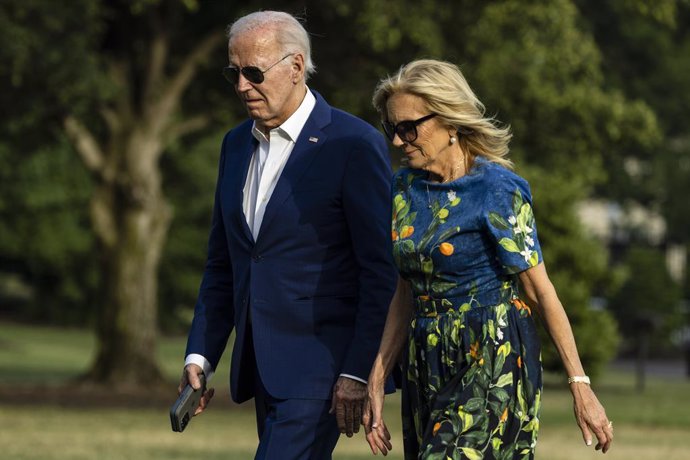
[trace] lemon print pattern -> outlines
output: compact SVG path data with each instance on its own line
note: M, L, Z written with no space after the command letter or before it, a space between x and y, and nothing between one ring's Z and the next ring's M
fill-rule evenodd
M533 459L536 447L542 386L540 346L531 310L518 296L517 274L542 262L529 186L525 180L505 168L478 158L467 175L448 183L431 183L425 171L402 169L394 175L392 193L393 214L392 225L393 254L400 273L412 285L415 307L403 360L403 425L405 458L434 460L463 459Z

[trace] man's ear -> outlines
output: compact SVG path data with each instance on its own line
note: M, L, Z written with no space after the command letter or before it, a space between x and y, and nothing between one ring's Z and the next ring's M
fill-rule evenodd
M297 53L293 56L292 63L292 79L293 85L305 80L305 64L304 57L301 53Z

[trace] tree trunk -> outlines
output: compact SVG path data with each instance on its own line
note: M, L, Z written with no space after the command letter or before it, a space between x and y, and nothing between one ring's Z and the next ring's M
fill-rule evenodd
M165 73L169 48L169 34L155 20L154 35L149 44L147 57L148 67L136 78L132 77L139 69L132 64L137 59L113 59L109 60L111 80L118 89L114 100L100 108L108 133L100 139L72 115L65 117L65 129L87 168L92 172L96 187L91 203L91 219L98 246L101 269L102 297L99 307L97 337L99 346L94 363L85 380L121 389L154 386L163 379L156 361L158 267L171 220L171 210L163 194L159 160L166 145L207 125L209 118L202 115L184 117L178 121L180 99L190 84L199 66L225 38L221 31L212 31L184 56L178 57L176 71L169 75Z
M157 310L157 278L159 262L171 219L170 209L162 194L160 174L155 159L159 157L160 145L152 139L146 139L139 133L132 133L128 143L130 151L118 157L129 160L121 163L115 180L100 183L92 201L91 213L100 251L102 274L102 300L97 331L99 347L95 362L88 376L89 380L122 388L157 384L163 380L156 362Z

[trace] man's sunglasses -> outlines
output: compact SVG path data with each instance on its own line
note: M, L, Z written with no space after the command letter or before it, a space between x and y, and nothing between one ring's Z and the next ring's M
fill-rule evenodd
M396 134L402 141L408 143L413 142L418 138L417 126L426 121L438 115L432 113L416 120L407 120L401 121L395 125L388 121L383 121L382 126L385 133L392 143Z
M239 68L234 66L228 66L223 68L222 72L223 76L232 84L236 86L239 82L239 78L240 72L245 78L245 79L254 84L261 84L265 79L264 74L288 57L297 53L289 53L264 70L262 70L254 66L248 66Z

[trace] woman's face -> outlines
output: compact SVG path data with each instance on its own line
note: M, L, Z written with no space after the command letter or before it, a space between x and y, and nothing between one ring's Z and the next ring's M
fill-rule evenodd
M420 169L436 172L449 160L449 140L454 131L450 127L443 126L439 118L433 117L416 125L417 139L407 142L396 133L392 141L394 146L401 148L407 159L409 168ZM404 121L412 121L417 120L430 114L423 99L418 96L406 93L395 93L387 99L386 109L388 122L395 126Z

